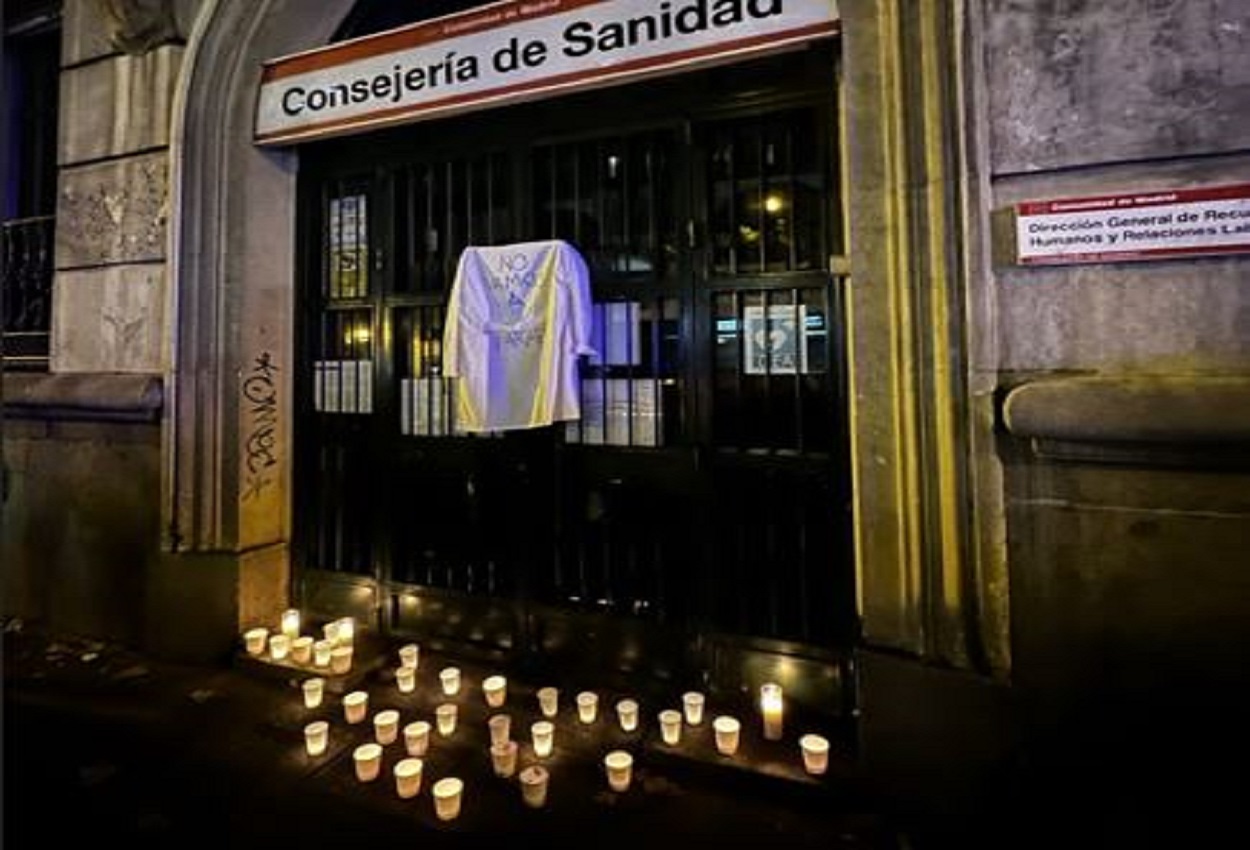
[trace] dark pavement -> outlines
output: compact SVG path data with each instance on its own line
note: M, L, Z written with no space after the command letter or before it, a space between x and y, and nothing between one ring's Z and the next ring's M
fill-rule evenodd
M67 847L70 842L123 840L126 847L223 846L272 848L450 846L645 848L648 844L844 850L903 850L925 846L902 831L850 782L849 760L835 752L830 773L816 778L803 773L791 729L784 742L763 742L750 718L743 717L743 751L733 760L715 754L708 723L685 731L679 757L656 740L655 705L643 704L644 730L627 736L611 722L611 697L603 695L600 718L592 728L576 723L570 692L562 694L555 754L542 762L552 774L547 807L524 807L516 782L494 776L488 754L487 709L479 687L485 671L457 658L465 676L457 731L450 739L432 735L419 796L405 801L396 795L390 769L404 754L403 738L385 748L383 773L375 783L360 783L354 776L351 749L372 737L372 723L349 726L341 717L341 693L358 688L370 693L369 715L384 707L400 709L402 725L414 719L433 720L438 668L453 661L423 652L416 693L400 694L385 662L330 682L322 708L305 709L298 685L307 673L236 661L214 668L157 663L124 648L88 640L40 634L32 625L10 620L4 628L4 847ZM522 733L538 715L532 687L510 681L507 711L512 714L513 738L522 741L520 767L535 761ZM463 814L451 823L436 819L430 791L435 780L450 774L465 780ZM625 794L608 791L600 763L603 752L620 746L635 755L634 785ZM302 726L313 717L331 720L331 746L325 757L304 754ZM709 719L718 708L709 700Z

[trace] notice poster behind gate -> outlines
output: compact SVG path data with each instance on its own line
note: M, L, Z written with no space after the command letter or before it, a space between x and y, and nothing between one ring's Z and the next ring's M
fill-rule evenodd
M630 0L507 0L488 6L268 61L264 65L256 110L255 142L267 145L342 134L532 98L622 82L654 74L749 58L837 33L837 0L677 0L661 3Z

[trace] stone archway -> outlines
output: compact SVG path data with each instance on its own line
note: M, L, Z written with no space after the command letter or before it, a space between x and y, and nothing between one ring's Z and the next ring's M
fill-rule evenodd
M173 121L170 215L170 336L163 455L163 560L149 589L150 642L174 654L200 655L230 648L242 624L275 619L289 595L290 461L297 153L259 149L251 143L254 105L263 60L324 44L354 4L343 0L301 5L297 12L278 0L243 3L203 0L188 43Z

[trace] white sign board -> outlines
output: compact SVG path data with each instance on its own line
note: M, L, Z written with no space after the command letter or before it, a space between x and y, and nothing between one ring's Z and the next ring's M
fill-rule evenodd
M1172 190L1027 203L1017 205L1016 234L1017 261L1022 264L1062 264L1128 261L1250 252L1250 183L1200 189Z
M259 93L254 134L257 144L279 144L358 131L553 94L622 82L657 73L735 61L837 33L837 0L527 0L507 1L265 62Z

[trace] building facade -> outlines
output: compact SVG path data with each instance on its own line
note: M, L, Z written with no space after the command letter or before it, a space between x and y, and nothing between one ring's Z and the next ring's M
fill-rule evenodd
M1245 231L1250 137L1250 12L1233 0L1009 3L1005 0L667 3L663 14L750 28L773 14L824 11L833 23L766 49L699 54L708 60L446 110L265 138L256 110L273 68L379 32L488 4L336 2L68 0L6 6L6 82L11 93L37 74L51 33L59 49L55 196L4 204L12 222L40 219L54 246L41 255L6 221L6 308L23 257L51 257L46 320L25 328L5 309L3 612L181 657L228 658L242 630L294 604L322 618L349 612L380 633L411 634L526 664L675 683L695 679L728 691L778 677L802 707L844 725L864 776L930 812L975 816L1010 802L1138 793L1121 781L1142 737L1179 725L1210 746L1244 700L1250 530L1250 235ZM567 239L588 258L600 354L581 365L582 418L572 425L478 438L457 432L445 391L442 318L462 248ZM36 134L16 135L35 99L7 111L6 199L30 186ZM1212 233L1192 245L1161 216L1210 218ZM293 113L331 108L336 88L287 101ZM601 52L650 29L592 30ZM559 3L490 5L533 15L564 13ZM424 83L472 73L449 58ZM1133 252L1087 238L1138 240Z

